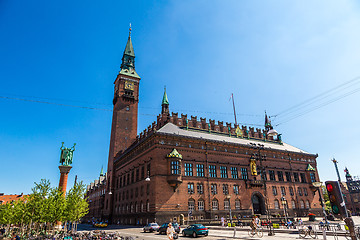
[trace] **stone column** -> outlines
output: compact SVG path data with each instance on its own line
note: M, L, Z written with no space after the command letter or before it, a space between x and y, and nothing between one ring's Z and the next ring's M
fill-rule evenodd
M61 175L60 176L59 187L62 191L65 197L66 192L68 176L68 174L70 171L72 167L70 166L59 166L60 171Z
M70 166L66 166L63 165L59 166L60 173L59 188L63 193L64 197L66 194L67 182L68 178L68 174L70 171L72 167ZM57 224L56 228L60 230L62 227L61 228L62 223L59 221L57 221L56 226Z

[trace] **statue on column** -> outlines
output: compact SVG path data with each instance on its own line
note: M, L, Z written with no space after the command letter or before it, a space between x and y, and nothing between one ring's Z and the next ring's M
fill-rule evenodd
M72 148L68 148L64 147L64 142L62 142L62 145L60 149L61 151L60 162L62 166L70 166L72 164L73 160L73 152L75 151L75 147L76 143L75 142Z

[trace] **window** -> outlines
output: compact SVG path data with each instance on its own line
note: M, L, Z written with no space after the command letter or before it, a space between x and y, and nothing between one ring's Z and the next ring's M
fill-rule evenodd
M272 189L274 197L275 196L277 195L277 190L276 186L273 186Z
M229 210L230 206L230 201L228 200L224 200L224 210Z
M215 199L213 199L212 202L212 210L218 210L218 201Z
M304 195L304 196L308 196L308 193L307 188L305 188L303 189Z
M295 195L294 194L294 192L293 187L289 187L289 191L291 196Z
M142 201L140 204L141 213L142 212L144 212L144 205Z
M148 213L150 210L150 206L149 201L147 201L146 206Z
M294 200L291 200L292 208L292 209L296 209L296 205Z
M204 177L204 165L202 164L197 164L197 176L200 177Z
M185 163L185 176L193 176L193 164L191 163Z
M197 193L199 194L203 194L203 184L202 183L198 183L197 186Z
M237 167L231 167L231 178L236 179L238 179L238 172Z
M309 209L310 208L310 204L308 200L306 200L305 205L306 209Z
M305 174L304 173L300 173L301 183L306 183L307 182L305 176Z
M189 194L193 194L194 192L194 183L188 183L188 192Z
M303 209L305 208L304 203L304 201L302 199L300 202L300 208Z
M315 173L311 172L313 173L310 173L310 176L311 182L316 182L316 178Z
M275 181L275 172L273 170L269 170L269 176L271 181Z
M299 182L299 174L296 172L293 173L294 177L294 181L296 182Z
M281 188L281 192L282 196L285 196L286 194L285 187L282 186Z
M235 210L240 210L241 208L241 203L239 199L236 199L235 202Z
M141 169L141 180L145 179L144 176L144 166L142 166Z
M211 184L211 192L213 195L217 194L217 185L215 184Z
M195 209L195 200L193 199L189 199L188 202L188 210L190 211L194 211Z
M203 211L204 209L204 201L202 200L198 200L198 209L199 211Z
M209 177L217 178L215 177L217 177L216 172L216 166L214 165L209 165Z
M280 207L279 206L279 202L276 198L274 202L274 207L275 209L279 209Z
M286 180L288 182L292 182L291 175L291 173L289 172L285 172Z
M238 195L239 193L239 185L234 185L233 189L235 194Z
M241 178L244 179L248 179L248 175L247 168L241 168Z
M229 193L228 188L228 184L223 184L223 193L224 195L228 195Z
M151 163L147 164L147 171L148 175L146 175L150 177L151 175L151 170L150 172L151 168L151 164L149 164Z
M258 171L261 177L261 179L266 181L267 179L266 170L262 169L264 170L258 169Z
M227 167L223 166L220 166L220 170L221 178L228 178L227 171Z
M140 176L139 173L139 168L137 168L136 171L136 181L139 181Z
M173 161L171 161L171 174L179 175L180 173L180 166L179 161L175 160Z
M281 171L277 171L278 179L278 181L284 181L283 172Z
M302 190L299 186L298 188L298 195L301 196L303 195Z

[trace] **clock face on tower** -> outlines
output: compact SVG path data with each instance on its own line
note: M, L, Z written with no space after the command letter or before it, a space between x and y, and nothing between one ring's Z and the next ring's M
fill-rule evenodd
M124 88L125 90L129 90L134 91L134 83L129 81L125 81Z

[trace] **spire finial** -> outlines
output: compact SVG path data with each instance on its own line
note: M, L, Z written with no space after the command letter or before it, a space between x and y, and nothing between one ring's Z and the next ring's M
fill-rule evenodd
M129 38L131 36L131 32L132 28L131 27L131 22L129 25Z

